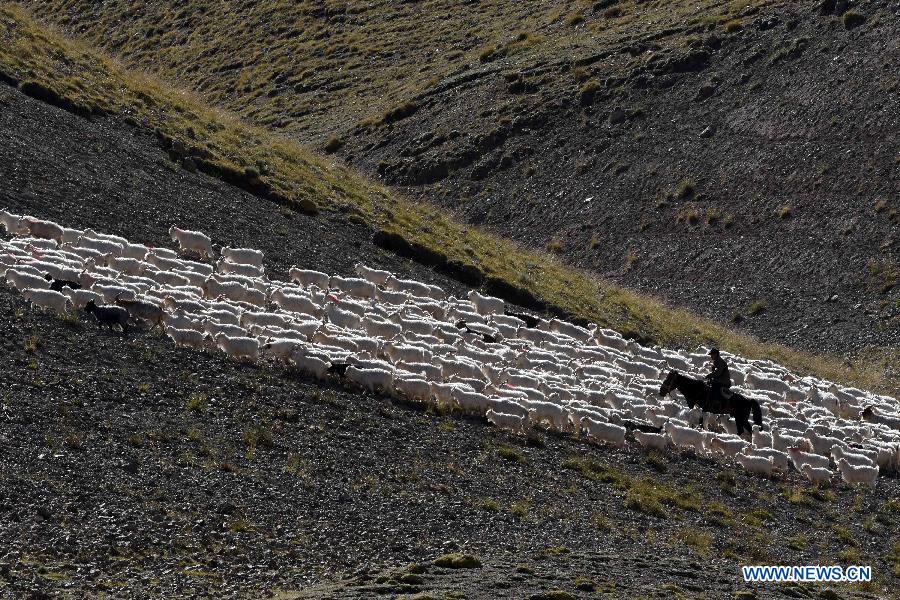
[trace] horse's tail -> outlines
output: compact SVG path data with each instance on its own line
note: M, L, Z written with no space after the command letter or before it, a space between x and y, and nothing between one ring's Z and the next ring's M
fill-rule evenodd
M748 402L753 412L753 419L755 424L761 427L762 425L762 414L760 405L758 401L752 398L748 398Z

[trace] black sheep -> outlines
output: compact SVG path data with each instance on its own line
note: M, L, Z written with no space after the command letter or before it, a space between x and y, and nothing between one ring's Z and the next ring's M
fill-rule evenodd
M59 279L54 279L49 273L45 275L45 280L51 281L50 290L61 292L63 288L68 287L74 290L81 289L82 286L79 283L71 281Z
M92 299L86 305L84 310L88 313L92 313L97 320L99 327L108 326L111 331L114 325L119 325L123 333L127 333L128 327L129 314L126 309L116 306L104 306L98 307Z

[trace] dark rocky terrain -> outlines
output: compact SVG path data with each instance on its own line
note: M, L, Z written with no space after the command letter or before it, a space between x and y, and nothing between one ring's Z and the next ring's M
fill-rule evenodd
M66 320L31 312L16 294L3 290L0 301L0 594L10 597L390 597L400 595L479 598L574 597L733 597L738 593L769 597L892 597L898 585L898 479L882 478L874 492L811 489L794 474L771 482L684 455L653 456L631 449L618 451L535 430L526 440L498 433L479 420L430 412L346 389L337 381L321 387L273 365L236 365L218 354L174 350L166 337L140 331L124 336L99 331L87 317ZM338 215L300 216L203 175L172 165L153 139L111 119L81 119L0 85L0 204L76 226L90 226L148 243L167 244L165 231L172 222L207 230L216 242L263 248L276 276L294 263L331 272L347 272L358 259L461 291L458 285L373 247L359 228ZM746 587L738 580L741 563L872 563L877 579L871 586L814 586ZM483 566L452 570L431 563L451 551L477 556Z
M238 11L208 10L194 2L175 13L156 6L133 11L131 3L36 0L32 5L39 16L141 68L150 69L257 123L328 151L410 196L438 204L465 219L535 248L558 254L561 260L774 341L817 352L857 353L870 346L894 348L900 343L900 299L897 227L900 222L900 101L898 0L709 1L493 2L479 3L427 2L277 7L268 3L238 3Z
M900 239L900 92L897 69L900 59L898 5L896 1L859 1L853 9L874 18L849 31L839 16L818 14L820 2L801 2L746 12L737 31L702 30L680 56L696 63L669 73L664 52L657 61L620 72L599 62L590 68L602 87L586 107L575 91L563 96L557 81L571 75L558 65L515 72L521 65L430 95L428 107L386 129L362 128L342 150L351 162L401 188L405 193L441 204L464 218L624 284L769 339L812 350L851 353L866 346L900 345ZM641 50L657 51L652 40Z

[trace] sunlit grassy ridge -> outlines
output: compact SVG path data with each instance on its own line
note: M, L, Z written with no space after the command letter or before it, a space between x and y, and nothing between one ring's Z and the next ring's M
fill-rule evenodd
M783 4L784 0L551 0L493 0L474 3L449 0L347 2L343 1L234 0L133 3L129 0L33 0L27 4L40 16L127 61L201 93L206 100L233 111L252 122L289 131L308 141L340 133L360 121L374 118L416 99L460 74L499 70L516 71L554 70L552 94L573 94L590 77L603 78L654 58L654 54L691 47L702 34L739 28L745 15L766 5Z
M853 364L834 357L814 356L753 339L682 310L666 308L657 301L596 280L545 255L523 250L509 241L457 223L431 207L404 200L344 169L319 158L295 143L250 126L224 112L207 107L195 97L165 85L145 75L127 70L102 54L68 40L36 23L22 10L9 6L0 8L0 73L33 94L48 97L77 111L115 114L142 128L156 132L166 145L184 146L184 154L195 158L205 170L230 178L243 178L282 202L326 210L335 209L376 230L393 234L450 264L465 267L536 297L563 314L596 322L661 344L691 346L698 343L715 343L738 354L775 359L796 370L880 390L896 391L896 381L887 377L884 364L900 362L896 348Z

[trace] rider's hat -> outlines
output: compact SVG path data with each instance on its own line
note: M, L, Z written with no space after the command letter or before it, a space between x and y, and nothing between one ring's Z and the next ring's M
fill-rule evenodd
M709 350L708 355L718 355L719 353L719 352L718 348L714 347Z

